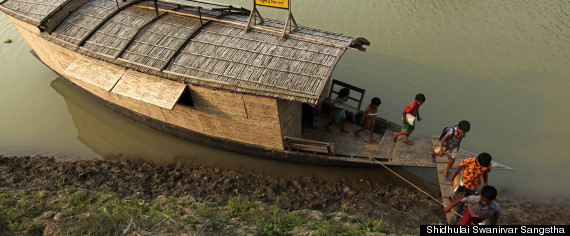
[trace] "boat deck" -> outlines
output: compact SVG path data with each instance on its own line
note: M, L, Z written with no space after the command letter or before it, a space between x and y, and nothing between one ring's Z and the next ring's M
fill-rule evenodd
M375 133L373 137L379 141L377 145L369 142L369 131L360 132L360 138L356 138L352 132L361 128L360 126L347 122L344 127L350 133L344 133L340 131L340 122L333 124L330 132L325 131L324 127L332 118L326 114L320 116L316 121L316 125L317 129L307 128L303 130L301 138L329 143L333 144L333 152L335 156L341 156L365 158L373 157L384 164L391 165L426 167L436 167L436 164L429 161L427 157L427 151L433 150L431 138L416 132L409 138L415 145L409 145L401 142L403 137L400 137L396 143L392 141L393 132L387 129L382 135ZM474 156L475 154L461 150L457 155L457 160L453 167L455 167L465 158Z
M307 128L303 130L301 138L305 139L331 143L333 144L333 153L338 156L359 157L367 158L374 155L378 149L379 144L374 144L369 142L369 131L360 132L360 138L356 138L353 133L355 131L361 128L361 127L346 121L345 130L349 131L349 133L344 133L340 131L340 122L333 124L330 128L330 132L327 132L324 128L327 123L331 121L331 117L325 114L320 116L316 121L316 129L311 128ZM373 137L380 142L382 136L375 133Z

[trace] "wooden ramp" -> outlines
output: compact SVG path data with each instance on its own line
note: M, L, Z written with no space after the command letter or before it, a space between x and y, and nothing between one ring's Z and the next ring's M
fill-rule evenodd
M435 164L430 161L427 157L427 152L430 151L431 143L428 143L429 140L424 137L425 136L412 134L409 139L414 145L409 145L403 142L402 143L403 136L399 137L395 145L392 155L392 165L408 166L429 167L435 167Z
M451 198L454 192L452 187L450 181L446 181L443 173L448 163L448 159L445 154L441 157L436 155L436 166L439 184L441 192L442 200L443 204L446 206L450 205L452 201ZM446 217L448 224L454 224L454 217L455 213L451 212L446 213ZM439 137L432 137L432 151L440 145ZM457 159L454 166L461 162ZM452 174L453 168L448 171ZM427 160L427 153L426 158Z
M377 151L375 152L374 157L379 158L385 158L390 160L390 164L392 161L392 154L393 154L396 143L392 141L393 133L392 131L388 130L386 130L383 135L382 138L379 143L379 147Z
M408 139L413 142L413 145L409 145L402 142L403 136L398 137L397 142L393 142L393 131L386 130L380 143L380 146L378 150L375 154L376 159L384 157L391 159L388 164L391 165L421 167L436 167L436 165L430 161L427 156L429 151L434 149L433 148L429 137L424 135L415 133Z

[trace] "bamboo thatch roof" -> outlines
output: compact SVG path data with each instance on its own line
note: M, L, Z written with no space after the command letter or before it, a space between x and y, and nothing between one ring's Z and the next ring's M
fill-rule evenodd
M50 34L45 33L45 38L68 48L93 57L143 72L178 81L234 91L311 103L316 103L338 60L347 48L354 45L359 46L367 41L352 37L307 27L300 27L292 32L286 40L281 37L284 26L283 22L266 19L260 27L255 27L248 32L244 31L249 17L242 11L233 12L231 6L223 10L215 10L219 5L209 5L198 0L190 1L200 6L206 6L210 9L186 7L171 3L182 0L159 2L159 16L156 15L153 1L137 0L120 1L110 0L42 0L33 2L29 0L8 0L0 4L0 9L21 19L24 14L35 20L29 22L38 26L58 10L57 4L63 5L83 1L52 30Z
M4 1L0 0L2 8L5 13L16 17L27 22L35 25L39 25L42 20L52 12L57 9L61 5L68 0L39 0L41 1L33 0L16 0Z

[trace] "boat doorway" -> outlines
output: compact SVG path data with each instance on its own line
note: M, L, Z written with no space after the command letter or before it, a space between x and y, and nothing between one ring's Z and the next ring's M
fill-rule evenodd
M303 116L301 138L305 140L315 141L330 144L334 156L344 156L367 159L369 155L374 154L378 148L378 144L369 143L365 137L356 138L352 132L361 128L360 121L362 114L361 108L365 90L337 80L333 80L331 84L330 89L325 92L327 96L317 105L303 104L302 114ZM330 111L332 108L332 104L338 93L342 88L350 88L350 93L345 109L347 120L344 128L350 133L344 133L340 131L340 122L335 123L330 127L330 131L325 130L325 126L333 119L330 115ZM379 126L375 131L374 137L378 140L381 139L385 129Z
M344 108L346 113L347 122L358 125L362 114L361 109L364 96L366 90L340 81L333 79L329 90L325 92L328 95L316 105L312 104L303 103L302 112L302 130L311 129L319 130L323 128L321 124L325 120L325 124L331 120L330 113L334 99L335 99L341 89L346 88L350 89L350 94Z

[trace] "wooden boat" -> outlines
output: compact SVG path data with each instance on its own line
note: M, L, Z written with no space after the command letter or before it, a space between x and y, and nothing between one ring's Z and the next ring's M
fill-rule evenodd
M129 0L125 1L105 0L0 0L0 10L4 12L23 36L41 61L81 91L113 110L143 125L189 140L229 151L266 158L324 165L357 166L369 166L381 163L388 165L435 167L425 156L432 143L430 137L418 135L412 137L417 145L409 146L391 141L392 133L402 127L377 117L376 137L381 144L370 144L363 138L311 129L304 122L304 106L322 104L325 111L327 102L342 87L348 87L358 105L347 109L350 120L359 120L364 90L329 78L333 70L346 49L363 50L363 46L370 45L366 39L305 27L297 27L284 38L281 30L288 28L286 23L263 18L262 23L245 30L249 24L248 17L253 12L240 7L196 0ZM464 152L459 157L468 157L475 154ZM348 129L357 130L358 126L352 124ZM496 168L509 168L496 163ZM325 115L318 122L327 122Z

